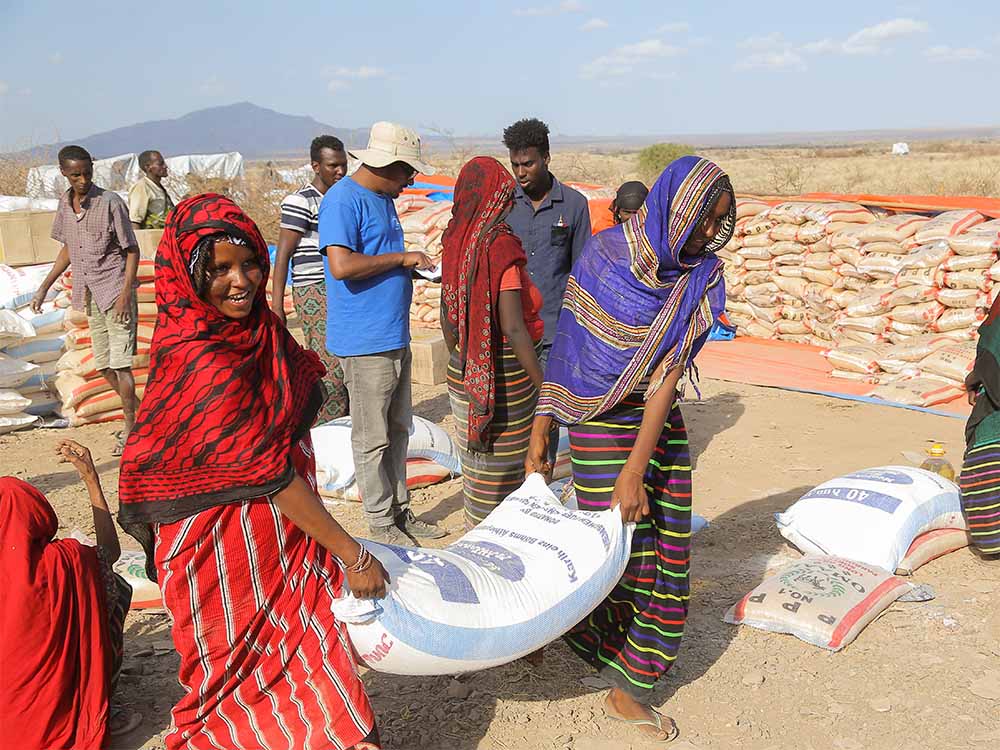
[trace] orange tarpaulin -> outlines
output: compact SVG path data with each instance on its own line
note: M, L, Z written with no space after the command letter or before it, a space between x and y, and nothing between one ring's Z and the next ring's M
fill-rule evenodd
M709 342L699 354L696 361L701 377L741 383L831 396L894 406L903 405L871 399L872 385L830 376L831 368L818 347L787 342L740 337L728 342ZM972 409L963 398L925 410L965 418Z

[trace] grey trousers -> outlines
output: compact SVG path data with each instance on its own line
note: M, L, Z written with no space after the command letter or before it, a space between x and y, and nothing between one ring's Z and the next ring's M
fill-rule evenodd
M412 420L411 352L406 348L369 355L340 358L351 405L352 431L352 449L355 465L356 479L364 510L370 526L376 528L393 525L395 517L408 510L409 502L406 480L406 462L409 432Z

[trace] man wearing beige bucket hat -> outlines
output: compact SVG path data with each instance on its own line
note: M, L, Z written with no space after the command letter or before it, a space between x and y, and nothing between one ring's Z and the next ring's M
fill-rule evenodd
M351 408L352 444L357 484L374 541L404 545L422 538L440 538L446 534L435 525L417 519L410 509L406 480L406 460L412 411L409 315L414 270L428 270L434 265L423 252L405 252L403 231L392 201L414 180L416 173L433 174L433 169L422 160L420 139L414 131L390 122L377 122L372 126L367 148L349 153L362 164L353 175L341 179L326 192L319 209L319 250L327 259L327 349L341 360Z

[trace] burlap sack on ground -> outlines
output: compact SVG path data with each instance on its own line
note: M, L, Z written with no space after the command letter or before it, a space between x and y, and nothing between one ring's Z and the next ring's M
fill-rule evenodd
M771 632L792 634L806 642L833 651L838 651L853 641L864 628L894 601L912 588L909 583L878 568L842 558L816 555L808 555L781 568L759 585L726 613L724 620L731 624L744 624Z

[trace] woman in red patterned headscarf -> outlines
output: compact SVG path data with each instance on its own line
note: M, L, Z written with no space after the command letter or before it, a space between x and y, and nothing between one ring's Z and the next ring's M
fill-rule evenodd
M173 710L174 727L165 739L167 748L323 748L378 747L374 719L343 628L331 614L331 603L341 592L345 576L352 592L361 597L383 596L386 576L380 564L329 515L315 493L314 466L309 431L323 398L319 358L298 345L265 304L265 285L269 268L266 246L255 224L228 198L209 194L185 200L172 212L156 257L157 322L148 381L136 425L128 439L121 466L119 523L145 546L150 576L159 580L164 603L173 618L173 638L181 659L179 679L187 692Z
M477 157L463 166L456 183L453 216L443 236L443 282L441 315L445 337L452 354L449 366L449 390L453 414L458 424L463 470L466 524L470 527L482 521L494 507L524 482L523 459L527 452L532 414L543 374L535 350L545 327L539 316L543 299L525 271L526 257L520 241L504 220L513 206L514 179L495 158Z

